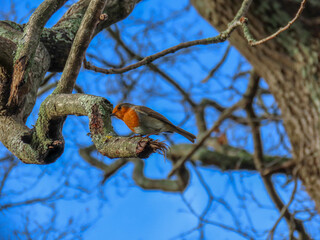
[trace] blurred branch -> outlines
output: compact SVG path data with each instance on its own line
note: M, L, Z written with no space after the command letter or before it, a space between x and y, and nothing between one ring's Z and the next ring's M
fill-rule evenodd
M104 173L104 177L102 181L101 180L101 184L104 184L106 180L119 170L122 167L128 163L128 159L121 158L108 165L101 161L91 156L91 153L96 150L95 144L90 146L85 148L80 148L79 151L80 156L87 162L91 165L103 171Z
M251 74L249 85L251 85L253 90L247 96L247 102L245 108L249 121L252 131L254 146L254 153L253 157L254 163L258 171L260 172L262 180L271 199L281 213L283 209L284 213L283 214L286 220L289 227L294 229L299 232L301 239L310 239L304 228L303 222L297 219L291 214L283 203L276 191L271 179L270 176L263 176L263 170L264 166L263 161L263 147L260 132L260 125L258 122L251 120L256 118L256 116L252 104L258 88L260 76L253 70Z
M216 64L216 65L209 73L201 82L201 83L205 83L208 82L209 79L213 77L213 76L220 68L226 60L228 55L230 51L231 45L228 45L227 49L226 49L224 54L220 61Z
M223 171L242 170L256 171L256 168L253 162L253 155L243 149L230 146L231 145L224 145L220 144L218 138L209 138L189 159L196 164L200 164L205 167L212 166L217 167ZM277 173L283 173L288 175L292 175L292 160L284 157L274 156L264 156L263 162L266 166L263 170L263 175L269 175ZM185 155L185 153L193 149L194 145L190 144L179 144L171 146L171 147L167 154L167 156L171 161L176 162ZM214 151L210 150L213 146Z
M182 192L187 186L189 182L189 178L190 178L188 170L183 167L176 173L176 180L162 179L153 179L147 178L144 174L144 165L145 165L144 161L138 158L133 158L135 159L130 159L134 164L133 176L132 176L134 180L137 185L144 189L151 190L160 190L168 192Z
M186 187L189 181L189 172L185 169L181 169L177 175L177 180L157 179L153 179L147 178L144 174L144 161L139 158L129 158L125 159L121 158L112 163L108 165L103 162L98 160L90 155L91 152L95 150L95 146L93 144L92 146L85 148L80 149L79 152L83 159L93 166L103 171L104 173L104 177L101 183L102 184L111 176L123 166L127 164L130 160L134 165L133 175L132 177L137 185L144 189L151 190L160 190L170 192L179 192L183 191Z
M57 191L55 191L45 197L36 198L23 201L11 203L3 204L0 207L0 211L2 211L10 208L17 207L34 204L39 203L45 203L49 201L57 200L63 198L63 195L61 194L57 195Z
M6 158L6 160L9 160L9 167L6 169L5 170L3 177L0 184L0 198L2 195L2 191L9 176L11 172L14 168L18 164L17 161L15 161L12 155L8 155Z
M52 72L46 76L40 86L41 87L42 87L48 83L53 77L57 75L57 73L56 72Z
M274 233L278 225L283 217L285 213L286 212L293 201L297 190L298 181L296 177L295 179L294 188L292 192L291 196L287 204L281 209L279 218L277 220L272 228L269 233L267 238L268 240L270 235L270 239L273 240L274 236Z
M200 105L202 105L204 107L209 106L214 108L221 113L225 111L227 108L220 105L220 104L213 100L204 98L204 99L201 100ZM274 114L267 113L253 119L252 118L253 121L260 122L264 120L277 121L282 121L281 116ZM231 114L228 118L240 124L245 125L249 125L249 123L247 118L237 116L233 114Z
M48 84L40 88L37 93L37 97L38 97L49 91L57 86L57 82L53 82L55 83Z
M236 233L243 237L248 239L253 240L254 238L250 236L250 235L238 228L238 229L235 228L224 224L220 222L216 221L209 220L204 218L202 218L201 222L203 223L197 225L199 226L195 227L188 231L179 235L180 237L184 237L192 233L197 230L200 230L200 228L203 228L203 224L208 224L219 227L219 228ZM182 194L181 197L183 201L192 215L199 219L200 219L200 216L199 215L191 205L185 198ZM204 239L203 232L200 232L200 239ZM213 195L211 195L212 200L213 199Z
M196 105L189 95L176 81L154 64L151 63L147 65L151 70L157 73L162 77L168 82L176 88L192 107L195 107ZM129 56L134 58L138 60L143 59L143 58L131 50L124 42L121 38L120 33L114 31L110 28L106 29L110 34L117 42L126 51ZM88 68L92 70L96 69L97 71L95 72L100 72L101 68L94 66L90 63L86 61L84 61L84 66L87 70Z
M57 86L58 82L53 82L55 83L48 84L39 89L37 93L37 97L38 97L49 91ZM84 92L81 87L77 84L75 84L74 89L77 93L84 93Z
M218 119L214 124L202 137L199 141L199 142L195 144L193 149L190 151L174 165L172 169L168 175L168 178L172 177L177 169L179 169L184 163L186 161L199 149L210 136L221 124L224 120L230 116L233 112L240 108L244 107L246 100L247 99L243 98L236 103L232 106L226 109L221 114Z

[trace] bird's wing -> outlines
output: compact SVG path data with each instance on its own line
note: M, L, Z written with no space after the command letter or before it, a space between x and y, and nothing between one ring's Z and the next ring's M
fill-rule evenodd
M152 117L161 121L175 128L177 127L165 117L159 113L147 107L143 106L135 106L134 108L138 113L147 115L148 116Z

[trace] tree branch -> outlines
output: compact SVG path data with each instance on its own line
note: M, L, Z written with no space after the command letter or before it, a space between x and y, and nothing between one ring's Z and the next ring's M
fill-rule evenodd
M253 157L254 163L262 178L263 182L270 197L273 202L276 206L280 212L285 210L284 215L286 220L289 227L291 228L293 222L293 226L298 232L302 239L310 239L304 228L303 223L292 215L290 213L280 198L275 189L270 176L263 176L262 174L264 165L263 164L263 147L261 139L260 131L260 127L259 123L252 120L257 117L256 116L252 106L253 100L257 91L260 77L254 70L251 74L249 85L251 85L252 91L248 92L247 97L247 101L245 109L247 113L252 131L253 136L254 148L254 153Z
M158 179L153 179L147 178L144 174L144 161L138 158L129 158L125 159L121 158L117 160L109 165L105 164L105 163L98 160L89 154L96 148L92 145L92 146L85 148L79 150L80 154L88 163L97 168L102 170L104 173L104 177L101 183L102 184L111 176L123 166L128 163L128 161L132 162L134 165L133 175L133 179L137 185L144 189L151 190L160 190L168 192L180 192L184 190L188 184L189 178L189 174L187 170L183 169L179 172L176 180Z
M29 85L33 83L29 78L30 77L28 73L30 70L34 56L40 40L40 36L46 23L51 17L67 0L45 0L35 11L31 16L29 21L25 27L23 37L21 38L17 47L16 54L14 60L14 64L13 77L11 85L10 95L8 101L8 105L14 103L18 105L23 101L24 95L28 93Z
M122 158L135 157L146 158L151 154L155 152L165 153L167 147L164 143L148 138L137 137L133 138L121 137L116 136L111 125L110 116L112 110L112 106L106 99L90 95L80 94L56 94L47 98L42 104L39 115L38 122L41 123L37 125L31 130L13 117L0 117L0 132L7 133L1 135L1 140L8 149L10 151L22 161L26 163L41 164L46 164L54 162L62 153L64 149L64 140L61 131L61 127L62 119L69 115L85 116L89 116L89 124L92 140L100 153L111 158ZM6 130L10 127L10 131Z
M144 168L144 161L140 159L136 158L134 159L130 159L134 164L135 165L132 177L137 185L144 189L153 190L162 190L168 192L181 192L187 187L189 180L189 172L183 166L176 174L177 178L176 180L162 179L152 179L145 177L144 172L143 174Z
M152 71L158 74L178 90L186 101L194 108L196 105L195 103L187 92L171 77L166 73L159 68L159 67L152 63L151 63L147 65ZM142 59L144 59L136 53L131 50L124 42L121 38L119 34L115 32L110 28L106 30L110 33L110 34L117 42L127 53L130 57L137 59L138 61ZM97 72L99 72L100 71L98 67L92 65L91 63L84 61L84 67L87 69L93 70Z
M224 54L220 61L216 64L216 65L209 73L201 82L201 83L205 83L209 81L209 79L213 77L213 76L220 68L226 60L228 55L230 51L231 45L228 45L227 49L226 49Z
M85 52L92 38L97 25L100 20L100 16L105 6L106 0L92 0L89 5L85 13L80 26L76 35L69 54L63 73L59 82L56 89L54 90L54 94L61 93L71 93L74 87L76 79L79 73L85 54Z
M195 153L204 143L210 136L215 129L219 126L220 126L223 121L227 118L236 110L243 107L245 103L244 99L241 99L241 100L229 108L228 108L220 115L218 119L215 123L203 136L194 146L195 147L191 150L182 158L174 165L172 169L168 175L168 178L172 177L175 173L177 169L178 169Z
M306 0L302 0L299 8L295 16L292 20L290 20L286 26L282 27L277 31L269 36L260 40L255 40L251 34L247 26L247 21L246 19L245 24L242 25L244 33L245 36L251 46L256 46L264 43L276 37L281 33L285 31L290 28L291 25L298 19L302 12L304 8L307 1Z
M202 147L201 147L190 157L190 161L201 165L205 167L213 166L217 167L223 171L243 170L256 171L256 168L253 162L253 155L245 150L240 148L233 147L229 145L221 145L217 138L209 138ZM282 166L285 164L293 160L284 157L274 156L264 156L263 161L264 165L269 165L271 166L265 167L263 171L265 175L269 175L279 173L284 173L288 175L292 175L292 166L290 167ZM171 146L171 147L167 154L168 159L169 159L175 163L194 147L192 144L179 144ZM213 146L214 151L210 150Z
M82 158L91 165L97 168L102 170L104 175L103 179L100 184L104 184L106 180L119 170L122 167L128 163L128 159L126 159L122 158L118 159L109 165L91 156L91 153L96 150L96 146L92 145L91 146L79 149L79 153Z
M227 28L218 35L217 36L203 39L185 42L169 48L155 54L145 57L138 62L134 64L127 66L123 68L115 69L114 68L110 69L105 69L93 66L88 65L86 69L94 70L94 71L106 74L117 74L124 73L150 63L157 59L180 50L186 48L198 45L206 45L218 43L223 42L227 40L234 29L241 25L240 18L245 15L252 1L253 0L244 0L241 7L235 17L230 23Z

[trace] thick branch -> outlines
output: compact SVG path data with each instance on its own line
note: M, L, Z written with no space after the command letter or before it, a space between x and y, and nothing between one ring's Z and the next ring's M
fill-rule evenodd
M125 159L121 158L108 165L101 161L91 156L90 153L96 149L93 145L89 147L82 149L79 151L81 155L88 163L97 168L102 170L104 173L104 177L102 181L102 184L117 171L126 164L130 161L134 164L133 178L137 185L144 189L153 190L160 190L170 192L179 192L184 190L188 184L189 178L189 174L187 170L183 169L179 172L176 180L158 179L153 179L147 178L144 174L144 161L138 158L129 158Z
M100 17L105 5L106 0L92 0L89 5L85 13L78 31L73 42L67 62L60 80L54 93L71 93L74 87L75 82L80 70L82 62L84 58L85 52L93 36L96 27L99 21Z
M28 93L29 85L33 83L28 78L28 72L31 71L31 66L33 62L33 58L39 43L41 33L46 23L50 18L67 0L47 0L40 4L40 5L31 16L29 21L25 27L23 36L20 40L17 49L14 61L13 79L11 85L10 96L8 100L8 106L13 102L17 105L23 96Z
M111 158L122 158L135 157L146 158L152 153L159 151L161 152L166 150L166 146L162 143L148 138L134 137L136 138L117 137L112 128L110 119L110 115L112 111L112 104L103 98L90 95L80 94L58 94L48 97L43 104L38 120L40 124L36 125L36 131L34 136L40 144L49 140L49 142L58 140L63 141L60 130L60 123L63 118L69 115L85 116L89 116L89 124L92 140L100 153Z
M51 62L50 71L60 72L63 70L76 34L80 26L81 21L89 5L90 0L80 0L72 5L64 15L59 21L53 28L44 30L41 36L41 40L44 44L48 50L51 56ZM107 19L100 22L96 28L94 35L95 35L104 29L121 20L127 17L131 13L135 6L138 0L115 0L113 1L107 1L106 5L103 11L103 13L107 15Z
M133 178L136 184L142 188L144 189L153 190L162 190L168 192L181 192L187 187L189 180L189 172L183 166L176 174L177 178L176 180L162 179L153 179L147 178L144 174L144 165L145 165L143 160L136 158L135 159L131 159L131 160L135 165L133 173Z
M216 167L224 171L242 170L246 170L257 171L253 161L253 155L243 149L237 148L227 145L221 145L216 138L211 138L206 141L205 145L201 147L190 157L190 161L203 166L211 166ZM263 170L268 174L283 173L287 174L292 175L293 166L286 166L284 165L292 160L284 157L272 156L264 156L263 160L263 164L267 166ZM171 147L169 153L168 151L167 156L171 161L175 162L185 155L185 152L192 150L194 146L191 144L179 144ZM214 151L210 150L213 146Z
M28 90L26 95L21 99L23 103L18 106L14 106L9 108L7 105L8 100L10 91L10 86L12 81L13 63L14 54L21 38L23 37L22 29L19 25L8 21L0 22L0 65L4 66L4 71L7 76L7 80L2 75L1 80L0 94L1 112L2 115L9 115L16 114L18 118L22 119L22 122L26 120L33 108L36 98L36 94L37 90L43 79L43 78L49 67L50 61L50 57L48 53L42 43L38 44L36 51L32 60L32 63L28 72L28 78L31 82L28 82Z

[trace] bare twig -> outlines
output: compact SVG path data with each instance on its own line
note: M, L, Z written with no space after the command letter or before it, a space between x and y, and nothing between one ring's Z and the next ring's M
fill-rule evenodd
M245 35L248 41L251 46L256 46L266 42L274 38L280 34L281 33L285 31L298 19L302 12L304 8L307 1L308 0L303 0L300 5L300 7L297 12L294 18L290 21L288 23L286 26L281 28L277 31L271 35L263 39L257 41L253 39L247 28L246 24L243 24Z
M121 158L114 161L113 163L109 164L109 165L91 156L91 153L96 150L96 149L95 145L91 145L91 146L79 149L79 153L82 158L91 165L97 168L102 170L104 172L103 174L104 176L100 184L104 184L106 180L119 170L122 167L127 164L128 160L128 159Z
M195 103L187 92L171 77L165 72L159 68L159 67L152 63L151 63L147 65L152 71L158 74L178 90L187 102L194 108L197 107ZM139 61L143 59L143 58L131 50L124 42L121 38L119 34L114 31L110 28L106 30L110 33L110 34L117 42L127 53L130 57L137 59Z
M297 188L298 182L296 177L295 180L294 188L292 192L291 196L287 204L281 209L279 218L277 220L272 228L269 233L267 239L269 239L269 236L271 240L273 240L274 236L274 233L277 227L281 220L284 216L285 212L286 212L293 201L297 190Z
M228 45L228 46L223 56L219 62L218 63L201 82L201 83L205 83L208 82L209 79L213 77L213 76L217 71L222 66L226 59L230 51L231 45Z
M229 108L228 108L220 115L218 119L215 123L205 134L199 141L198 143L194 145L194 148L190 151L183 157L179 160L177 162L173 167L169 174L168 173L168 178L172 177L175 173L184 163L186 161L199 149L210 136L215 129L217 129L218 125L219 127L223 121L227 118L236 110L244 106L245 102L244 99L242 99L239 101Z
M277 208L281 213L282 209L284 212L283 214L291 230L292 226L295 230L297 230L302 239L309 239L309 237L305 230L302 222L294 217L288 210L284 205L284 204L277 193L270 177L271 176L263 176L263 148L260 131L260 124L252 120L256 117L252 104L253 104L253 100L257 92L258 87L259 79L260 78L254 70L253 70L251 74L249 85L252 85L252 89L251 93L247 96L247 103L245 108L249 121L252 131L254 146L254 153L253 157L254 163L257 169L260 173L262 180L269 195L271 199Z
M53 77L57 75L57 72L52 72L46 76L40 86L41 87L42 87L48 83Z
M8 168L6 169L0 184L0 196L2 196L2 191L9 176L9 175L14 167L18 164L17 163L14 159L12 155L7 156L7 159L10 160L10 164Z
M186 48L198 45L206 45L223 42L227 40L234 29L243 24L240 20L247 12L252 0L244 0L241 7L237 13L234 19L231 21L226 30L225 30L218 35L217 36L203 39L185 42L169 48L155 54L145 57L138 62L128 66L122 68L116 69L115 68L109 69L104 69L92 66L93 65L87 65L88 69L92 70L106 74L117 74L124 73L150 63L157 59L169 54L180 50Z

